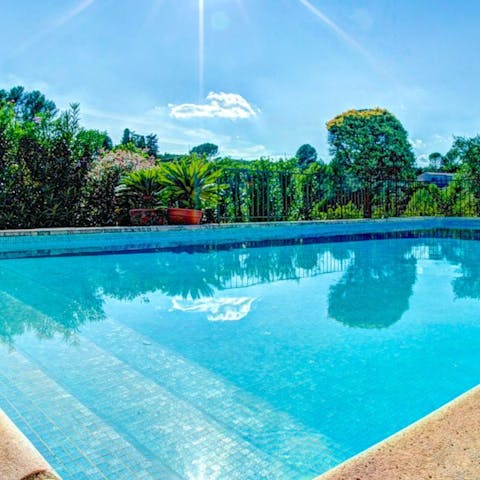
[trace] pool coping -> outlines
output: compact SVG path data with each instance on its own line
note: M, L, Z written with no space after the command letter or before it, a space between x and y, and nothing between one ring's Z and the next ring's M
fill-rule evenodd
M0 478L3 480L59 480L51 467L35 448L32 444L4 412L0 408Z
M459 223L480 228L480 218L472 217L456 217L422 216L420 217L394 217L375 219L355 219L321 220L280 221L262 222L222 223L209 223L198 225L178 225L138 226L115 226L93 227L60 227L29 229L12 229L0 230L0 237L23 236L37 236L75 234L116 233L175 232L191 232L234 229L245 229L254 228L322 226L372 225L392 225L400 223L418 225L432 222L437 225L441 225L448 228L448 224Z
M111 227L71 228L62 228L27 230L8 230L0 231L0 259L31 257L48 257L70 255L87 255L171 251L206 251L214 249L237 248L319 242L349 241L391 237L400 238L439 230L470 232L471 237L480 240L480 218L414 217L410 218L367 219L318 221L243 223L239 224L208 224L196 226Z
M446 479L479 480L480 473L480 384L402 430L319 476L314 480L413 480Z

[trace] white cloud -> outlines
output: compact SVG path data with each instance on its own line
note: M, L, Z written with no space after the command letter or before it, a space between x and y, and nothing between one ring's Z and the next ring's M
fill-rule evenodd
M10 85L24 85L27 90L38 89L44 93L49 98L53 99L60 110L67 109L73 100L80 102L81 123L86 127L107 130L116 143L120 140L123 130L127 127L139 133L145 134L152 132L157 134L160 152L179 153L187 153L193 146L209 141L219 146L221 155L248 160L261 157L277 158L283 156L275 152L272 152L265 146L252 140L231 122L212 125L212 129L203 128L196 124L180 122L170 116L170 109L166 106L156 106L147 110L129 109L125 108L121 111L111 110L102 108L97 104L92 104L90 99L85 97L82 93L71 91L64 93L59 93L50 85L43 81L22 78L13 74L8 74L0 84L0 88L6 88ZM255 108L254 113L259 112Z
M249 146L242 143L237 144L233 144L233 146L227 146L222 149L222 153L227 156L234 158L241 158L246 160L253 159L257 159L261 157L274 157L270 151L263 145L253 145ZM281 157L281 154L276 156Z
M417 156L417 164L420 166L428 166L430 162L429 163L429 158L428 154L422 154Z
M409 139L410 144L411 144L414 149L422 149L426 147L426 146L425 142L421 139Z
M170 116L177 119L206 118L246 119L257 115L258 110L255 110L245 98L238 94L221 92L210 92L206 98L206 103L202 104L187 103L177 105L173 104L169 104L170 112Z

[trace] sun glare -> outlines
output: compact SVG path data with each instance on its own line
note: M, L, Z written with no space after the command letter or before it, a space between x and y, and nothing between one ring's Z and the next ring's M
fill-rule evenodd
M198 0L198 9L199 13L198 22L198 68L199 70L198 75L199 101L203 100L204 94L204 50L205 46L204 37L205 15L204 0Z

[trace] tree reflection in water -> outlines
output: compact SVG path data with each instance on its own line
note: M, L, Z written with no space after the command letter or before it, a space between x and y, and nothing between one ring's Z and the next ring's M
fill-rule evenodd
M331 317L349 326L367 328L382 328L394 324L408 308L416 277L416 258L411 253L415 245L422 247L429 244L425 239L414 242L385 241L302 245L214 250L207 253L173 253L116 255L8 260L0 262L0 342L12 344L15 337L29 330L46 339L58 333L70 341L83 323L103 320L105 297L128 301L157 291L176 299L180 308L208 309L212 318L227 307L204 299L216 297L224 300L228 296L218 295L219 291L287 280L296 280L332 272L345 272L339 282L330 287L328 312ZM480 263L478 259L479 242L441 242L431 239L431 259L445 259L452 263L460 265L462 276L453 280L453 288L457 297L480 298Z
M386 240L374 242L361 242L352 247L354 258L353 264L349 267L339 282L330 288L328 313L333 318L351 327L372 328L384 328L396 323L409 308L409 302L416 279L416 259L409 254L412 244Z
M465 298L480 299L480 254L478 241L458 241L452 240L442 244L440 251L442 256L450 263L460 267L461 276L455 278L452 282L452 286L454 293L457 298Z
M306 246L299 245L277 248L254 248L213 251L206 253L171 253L127 255L116 255L8 260L0 263L0 341L12 344L15 336L31 331L46 339L60 333L65 339L72 339L83 323L102 320L105 316L103 303L106 297L129 301L144 295L156 292L190 301L200 301L196 308L207 308L201 305L201 299L213 297L217 291L316 275L330 271L342 269L349 261L348 257L336 261L326 246L310 245ZM212 311L223 307L211 304L208 308Z

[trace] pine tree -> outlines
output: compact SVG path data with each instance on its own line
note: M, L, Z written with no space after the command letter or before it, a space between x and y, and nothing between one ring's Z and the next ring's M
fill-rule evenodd
M152 133L146 136L146 146L148 154L156 157L158 153L158 140L157 135L156 135Z
M132 142L132 136L130 130L127 128L125 128L123 132L123 134L121 142L122 145L125 145Z

